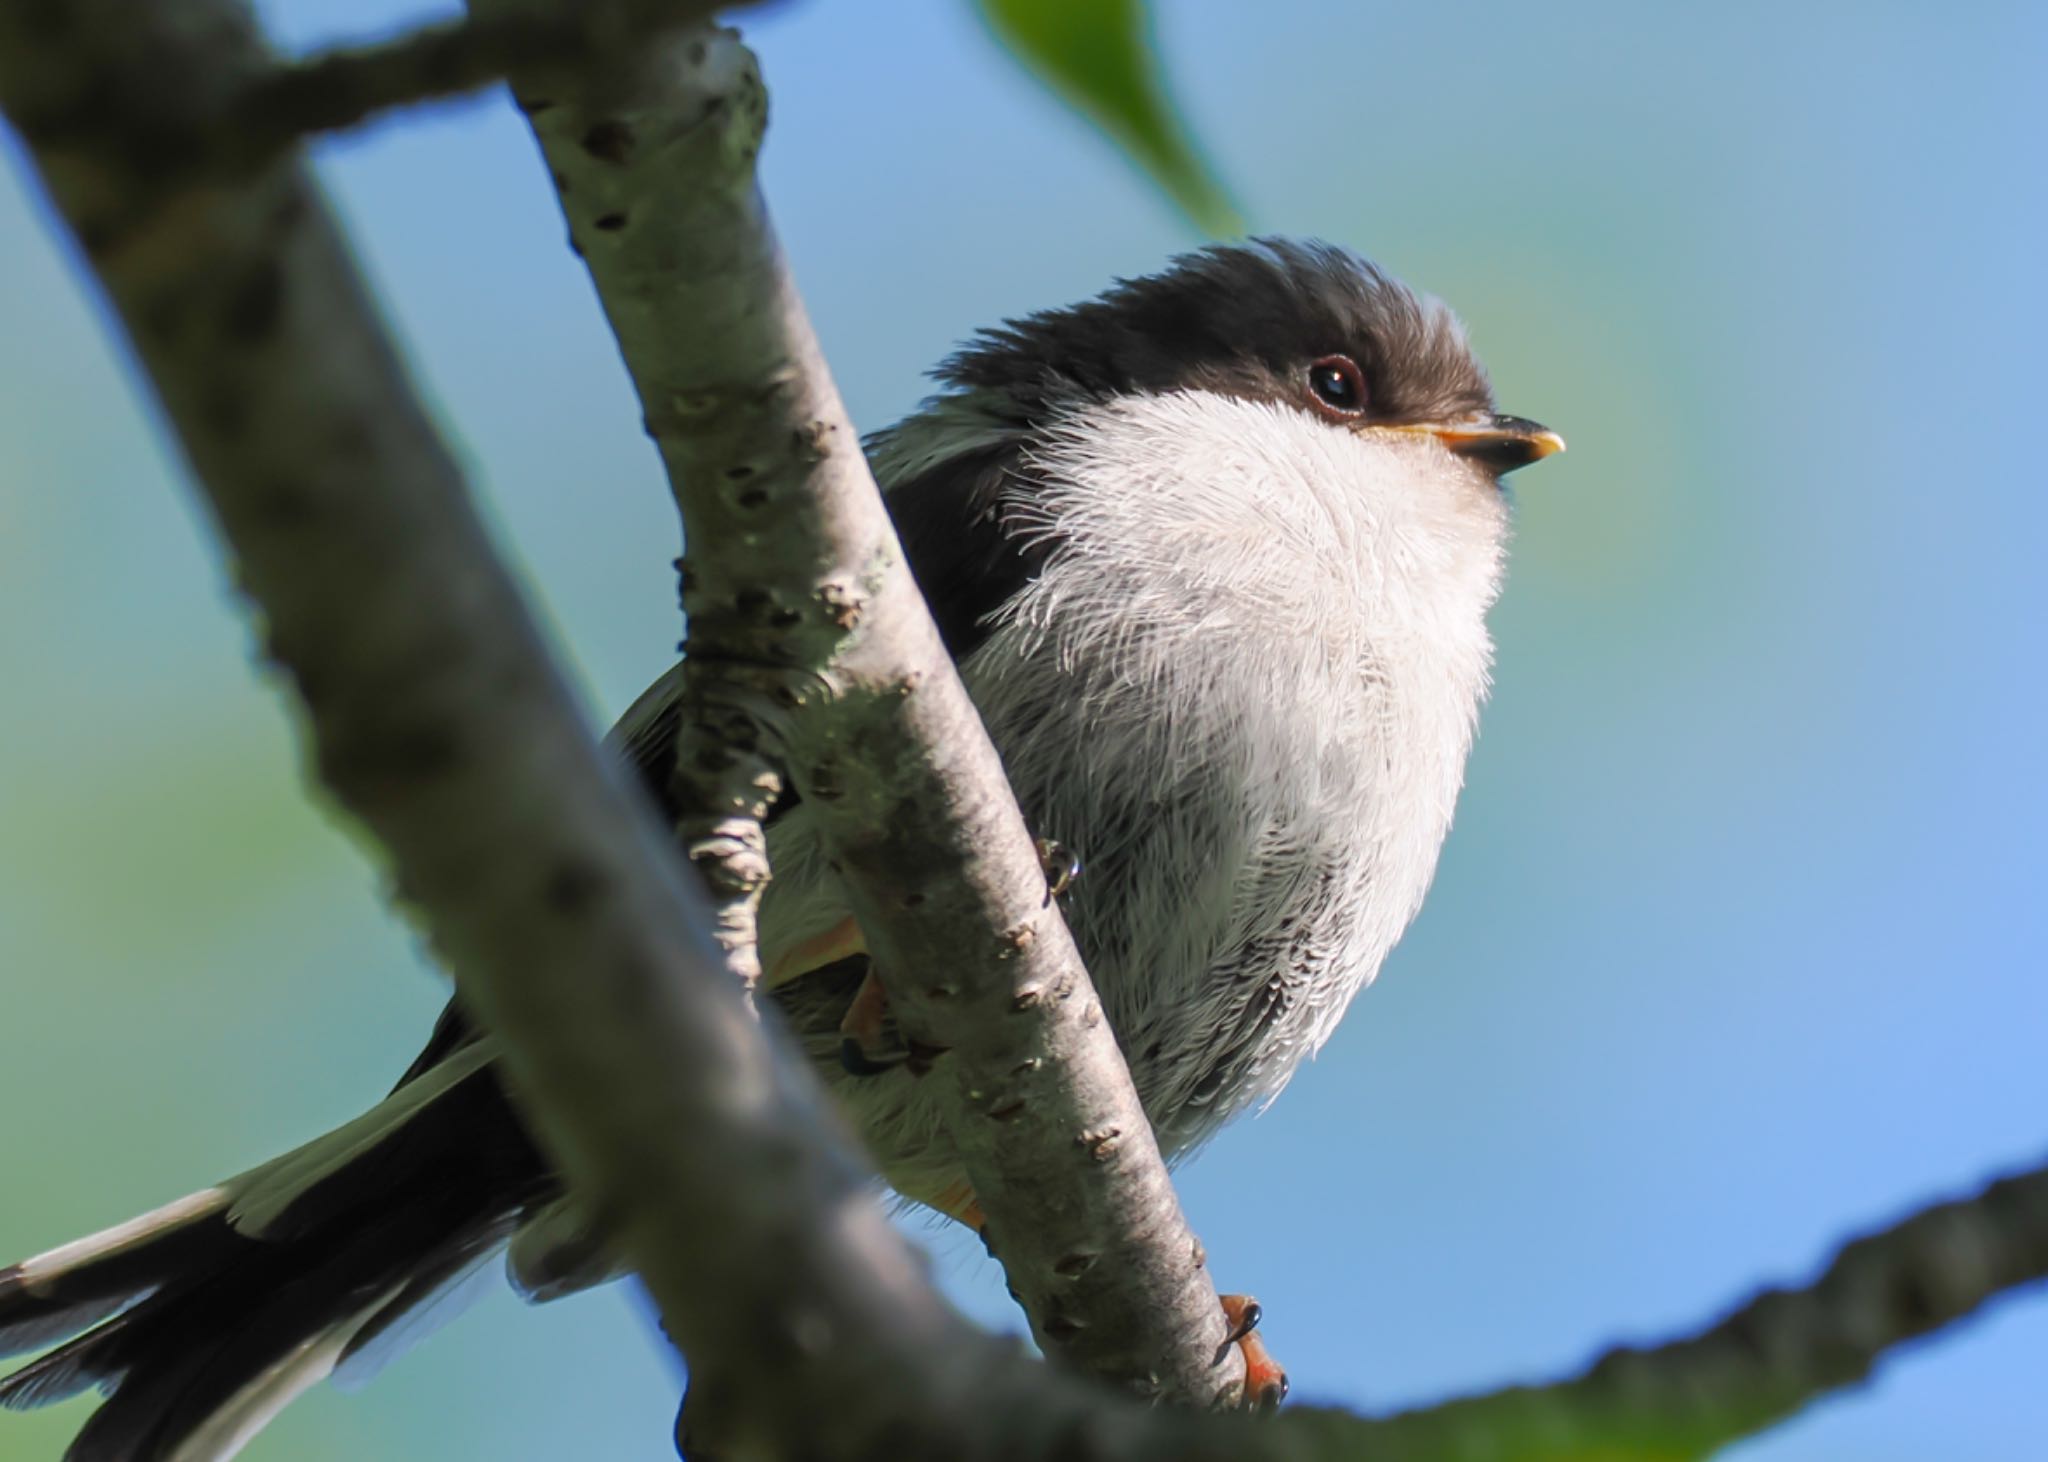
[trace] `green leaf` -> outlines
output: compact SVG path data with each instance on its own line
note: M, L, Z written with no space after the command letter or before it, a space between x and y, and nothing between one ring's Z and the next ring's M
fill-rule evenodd
M1145 0L975 0L981 14L1002 43L1053 90L1107 133L1151 175L1196 226L1215 236L1241 233L1242 224L1226 193L1202 159L1168 95L1153 52L1151 16Z

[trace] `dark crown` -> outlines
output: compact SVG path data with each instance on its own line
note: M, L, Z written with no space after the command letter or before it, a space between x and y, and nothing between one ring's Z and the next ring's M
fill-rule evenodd
M1156 275L1120 281L1096 298L1061 309L1039 312L981 332L934 373L953 389L999 391L1026 418L1079 398L1199 389L1252 399L1297 404L1308 364L1331 354L1351 355L1366 375L1369 420L1387 422L1442 421L1492 409L1491 388L1454 315L1348 250L1320 242L1265 238L1186 253Z

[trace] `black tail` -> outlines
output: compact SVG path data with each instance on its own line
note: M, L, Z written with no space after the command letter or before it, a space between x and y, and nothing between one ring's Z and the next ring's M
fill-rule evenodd
M271 1164L121 1226L0 1271L0 1355L72 1338L0 1383L0 1407L33 1408L97 1386L109 1396L66 1453L66 1462L208 1462L230 1457L288 1401L367 1347L505 1243L524 1216L556 1193L550 1172L513 1113L483 1046L474 1044L407 1084L367 1116Z

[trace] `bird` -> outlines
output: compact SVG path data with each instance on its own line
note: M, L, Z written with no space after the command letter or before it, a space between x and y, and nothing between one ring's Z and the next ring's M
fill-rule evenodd
M1268 1103L1324 1042L1419 911L1450 825L1494 659L1487 619L1501 588L1511 512L1502 477L1564 448L1555 431L1495 410L1492 387L1454 313L1347 248L1271 236L1208 246L1085 300L984 329L935 368L936 394L865 444L910 568L1044 849L1070 925L1164 1154L1185 1159L1234 1116ZM0 1382L0 1406L31 1408L96 1387L107 1396L66 1452L68 1462L214 1462L231 1456L291 1399L319 1380L378 1361L452 1288L499 1257L528 1298L547 1300L616 1275L602 1230L578 1210L506 1098L493 1041L452 1001L392 1093L362 1116L292 1152L125 1223L0 1270L0 1354L44 1352ZM802 1045L896 1194L972 1224L979 1220L933 1084L899 1035L807 809L793 795L772 812L766 835L773 876L759 909L764 1001ZM630 708L607 739L665 811L680 680L673 668Z

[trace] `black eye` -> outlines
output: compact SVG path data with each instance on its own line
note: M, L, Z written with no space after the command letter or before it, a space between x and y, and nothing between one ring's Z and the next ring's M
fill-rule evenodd
M1362 373L1355 362L1346 355L1329 355L1316 360L1308 367L1307 380L1311 402L1320 412L1335 419L1355 418L1363 413L1367 404L1367 394Z

